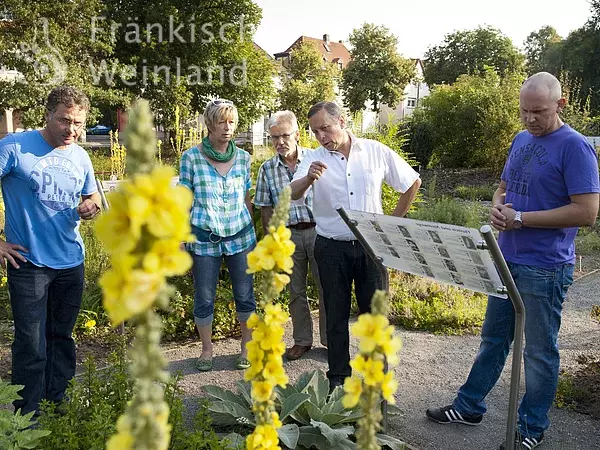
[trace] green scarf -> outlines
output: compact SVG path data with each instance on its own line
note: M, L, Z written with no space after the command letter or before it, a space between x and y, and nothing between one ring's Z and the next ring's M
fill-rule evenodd
M211 159L215 161L222 162L228 162L235 156L237 152L237 148L234 140L230 140L227 149L225 153L221 153L214 150L211 142L208 137L204 137L202 141L202 151Z

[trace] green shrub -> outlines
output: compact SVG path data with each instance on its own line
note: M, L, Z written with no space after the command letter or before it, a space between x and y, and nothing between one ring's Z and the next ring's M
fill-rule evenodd
M442 223L477 228L481 222L481 216L477 207L471 203L460 201L445 197L430 200L419 206L415 211L410 213L411 219Z
M363 415L358 405L351 409L345 409L342 404L342 398L345 393L341 387L336 388L329 396L329 383L324 373L319 370L302 373L295 384L290 384L284 389L276 387L276 409L284 426L277 430L280 441L289 449L301 449L316 448L320 450L335 448L353 448L353 442L349 439L354 433L354 423ZM210 398L208 412L215 426L225 427L230 430L232 426L248 433L255 425L251 399L251 387L249 382L237 381L237 393L215 386L205 386L203 389ZM378 436L380 445L398 449L404 448L404 443L392 437L381 433ZM396 409L389 405L388 413L392 415L397 413Z
M433 140L433 152L430 165L454 168L492 167L498 172L502 169L509 146L516 133L521 129L518 112L519 91L522 80L520 75L508 75L501 79L493 70L490 69L479 75L461 75L453 85L437 85L429 95L423 99L423 109L419 116L420 120L427 123Z
M407 140L403 147L404 150L411 155L424 167L428 167L434 150L434 143L433 138L434 134L432 125L428 122L426 116L423 115L423 110L419 108L415 112L405 123L404 127L407 136Z
M51 433L47 430L30 429L37 423L33 419L34 411L22 416L20 409L13 414L11 410L2 408L0 411L0 448L13 450L24 449L33 449L37 447L41 439ZM14 401L23 398L17 393L24 387L21 385L14 385L0 380L0 405L9 405Z
M465 332L470 332L482 325L487 304L487 297L482 294L469 291L452 286L442 285L424 278L402 273L395 273L391 281L390 296L390 321L407 329L425 330L437 333L452 334L461 334Z
M493 195L498 187L493 185L481 186L466 186L460 185L455 190L455 195L462 199L476 201L492 201Z
M587 233L577 240L577 244L576 247L578 252L585 254L591 254L600 252L600 235L596 232L591 231Z

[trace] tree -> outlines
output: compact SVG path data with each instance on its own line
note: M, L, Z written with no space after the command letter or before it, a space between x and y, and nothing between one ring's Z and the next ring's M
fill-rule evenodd
M552 26L545 26L538 30L529 34L524 43L526 59L526 72L530 75L542 71L550 72L558 77L560 73L562 43L562 38Z
M109 104L114 108L128 106L133 98L144 98L150 101L158 123L168 128L174 126L174 112L177 105L182 116L203 109L207 99L227 94L240 110L241 127L257 119L274 97L272 76L274 71L267 57L253 46L252 35L261 18L261 9L250 0L217 0L208 5L181 0L85 0L58 3L5 0L5 7L12 20L0 23L0 64L20 71L24 78L16 82L0 84L0 92L11 94L0 99L1 106L22 108L33 122L26 124L34 127L41 123L43 101L49 89L62 82L77 85L90 95L93 105ZM36 113L28 112L37 105Z
M474 30L459 31L446 35L443 43L428 49L425 55L424 78L427 85L442 84L453 84L461 74L471 74L484 71L487 67L491 67L502 77L515 73L521 73L524 68L524 56L514 45L511 40L496 29L491 27L480 27Z
M401 99L406 86L415 75L415 68L413 63L399 55L397 51L397 38L384 26L377 26L373 24L363 24L361 28L353 30L350 36L350 42L352 46L351 59L342 74L342 88L345 94L345 103L352 112L363 110L367 101L371 102L373 111L378 112L382 102L394 108Z
M97 62L109 56L112 45L105 39L91 40L91 17L100 15L104 7L101 0L83 0L76 2L23 2L19 0L5 0L3 7L9 20L0 22L0 66L18 70L21 76L13 81L0 80L0 108L21 108L24 125L28 127L40 126L43 121L43 107L48 93L55 86L62 83L69 83L81 88L89 95L93 105L107 103L115 106L127 103L127 95L117 89L106 88L94 85L90 72L84 69L83 63L89 60ZM89 115L88 121L93 121L99 111L94 108Z
M592 15L585 25L570 33L562 45L562 70L561 79L565 79L562 87L571 93L570 100L575 103L580 110L588 108L592 116L600 114L600 60L597 56L600 52L600 0L593 0L592 5Z
M523 76L512 74L502 78L494 71L489 69L481 75L461 75L453 85L440 85L427 97L423 99L423 108L414 114L415 128L427 128L432 134L433 154L430 164L446 167L460 168L465 167L493 167L500 172L512 139L521 128L518 111L519 90L523 80Z
M291 51L289 66L283 69L283 84L280 94L280 107L294 112L301 127L306 127L308 122L307 114L311 106L320 101L333 101L335 97L335 89L338 70L336 66L323 60L321 55L311 42L303 42Z

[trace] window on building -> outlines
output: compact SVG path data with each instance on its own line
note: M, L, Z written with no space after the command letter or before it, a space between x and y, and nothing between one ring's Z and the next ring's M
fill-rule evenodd
M407 103L407 107L413 108L416 107L416 98L408 98Z

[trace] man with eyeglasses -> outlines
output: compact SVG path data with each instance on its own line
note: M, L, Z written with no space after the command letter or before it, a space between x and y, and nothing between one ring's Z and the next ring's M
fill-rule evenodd
M421 184L419 174L392 149L374 140L357 138L346 127L345 119L339 106L331 102L319 102L311 107L308 113L309 124L321 146L306 156L300 165L291 183L292 199L300 200L312 189L314 197L314 214L317 234L314 253L321 274L328 273L321 277L327 316L328 361L329 369L327 373L331 391L344 383L345 378L351 375L349 348L349 322L351 303L351 293L353 282L360 313L370 312L372 294L382 286L381 274L336 210L339 206L349 209L382 214L381 188L384 181L401 194L392 216L403 217L409 209Z
M23 414L38 410L40 401L44 399L58 403L63 400L69 380L74 376L76 367L75 346L72 333L81 304L84 285L84 245L79 231L80 219L89 220L96 216L100 210L101 199L96 187L93 167L87 152L76 143L82 131L90 105L87 96L73 87L63 86L52 90L47 100L45 129L8 135L0 141L0 175L5 206L6 220L5 231L6 241L0 240L0 262L7 271L9 290L15 328L12 349L12 384L25 385L20 394L23 398L14 402L15 410L20 409Z
M309 264L319 293L319 323L321 344L327 347L324 303L317 265L314 256L314 245L316 237L315 221L312 211L312 192L309 192L303 204L291 204L290 215L287 226L292 230L292 241L297 245L293 256L294 266L289 286L290 300L289 308L293 326L294 346L286 350L286 357L290 360L296 360L310 350L313 344L313 327L307 295L307 280ZM265 232L281 191L289 185L299 165L308 149L300 148L298 126L296 117L292 111L280 111L273 114L267 124L272 143L277 152L275 156L263 163L259 169L254 204L261 208L261 218Z

